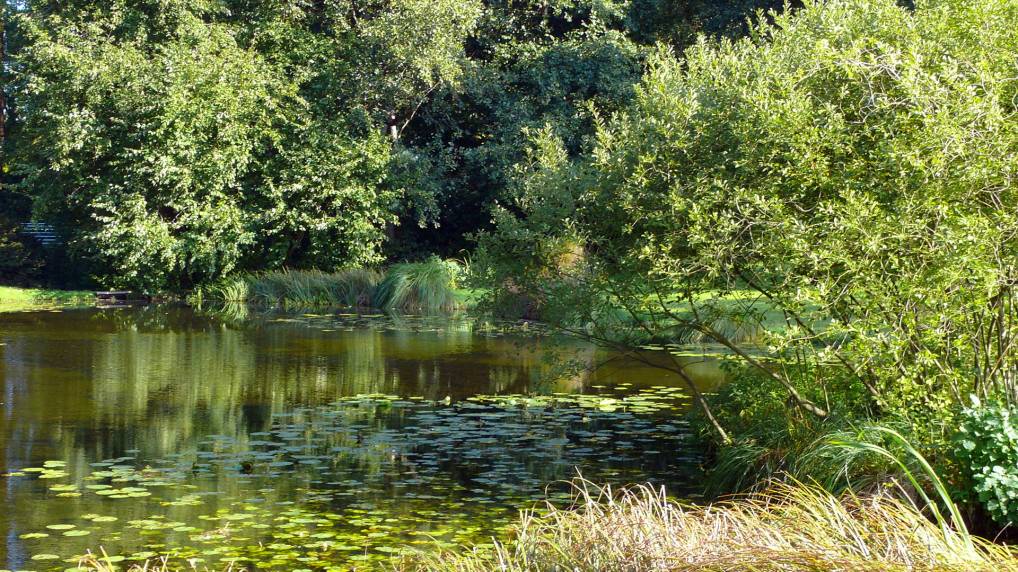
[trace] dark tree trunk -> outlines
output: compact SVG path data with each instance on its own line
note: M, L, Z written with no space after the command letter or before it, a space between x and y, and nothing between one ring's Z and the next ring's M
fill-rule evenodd
M8 83L6 75L6 70L7 56L6 52L7 42L7 7L6 0L0 8L0 148L5 147L7 133L6 129L8 114L7 98L5 90Z

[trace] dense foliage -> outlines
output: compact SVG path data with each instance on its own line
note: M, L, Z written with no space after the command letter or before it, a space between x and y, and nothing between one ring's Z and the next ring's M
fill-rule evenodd
M336 3L317 14L294 13L287 7L264 2L239 13L216 2L119 2L113 8L39 3L16 18L21 45L15 56L13 99L18 102L12 171L35 197L37 216L54 224L67 235L72 253L89 261L93 272L107 284L152 289L187 286L211 280L243 265L364 264L377 261L386 223L394 223L409 194L389 172L394 150L385 133L372 124L373 116L397 117L416 105L424 86L453 81L459 72L461 44L477 17L478 6L467 3L398 3L391 6ZM364 68L384 75L373 82L358 71ZM281 53L271 47L280 43L300 52ZM413 42L423 36L434 40L422 47Z
M430 252L455 254L467 245L466 235L489 224L488 206L505 193L530 130L550 123L577 153L592 124L593 110L617 111L631 98L650 44L660 40L683 46L698 33L739 34L753 9L779 3L743 0L719 3L642 0L469 1L449 0L252 0L118 0L110 4L36 0L4 3L3 29L8 36L3 85L10 100L9 136L4 137L5 192L15 189L34 198L34 217L58 226L71 256L101 285L151 290L187 288L217 280L235 271L295 267L328 269L377 263L386 258L418 258Z
M1013 409L1001 405L981 404L977 401L974 406L964 410L955 446L956 456L961 462L967 477L971 480L972 491L994 520L1004 526L1018 524L1018 423Z
M914 10L889 0L810 1L803 10L760 24L749 39L698 43L680 60L667 51L656 55L629 108L600 122L588 157L576 160L553 128L538 133L516 197L497 213L498 230L482 236L479 260L488 268L485 280L501 285L493 297L525 296L542 304L544 317L580 334L619 347L697 340L718 344L752 372L745 379L765 380L780 390L779 409L796 418L833 419L832 408L905 422L924 444L941 440L970 394L1014 402L1018 369L1015 273L1018 266L1018 202L1012 182L1018 149L1016 71L1018 4L1001 0L919 2ZM732 339L731 331L755 329L766 359ZM729 440L723 426L707 414L722 442Z
M28 218L53 224L65 241L72 268L103 286L205 292L230 300L342 301L408 309L454 307L458 269L430 255L466 257L492 311L534 318L642 360L639 349L708 344L727 357L732 381L719 395L703 395L679 359L647 361L685 379L732 489L762 473L830 471L820 479L853 477L845 459L819 445L833 432L847 434L875 420L900 427L939 463L958 463L988 511L1002 524L1015 521L1011 413L1018 402L1018 202L1013 181L1018 160L1018 4L1008 0L811 0L806 2L621 0L125 0L103 3L45 0L4 2L0 177L0 279L33 280L41 264L15 227ZM942 452L959 425L963 430L953 460ZM965 409L971 395L1000 407ZM384 276L366 268L405 260ZM872 462L871 474L894 466ZM759 7L774 10L746 22Z

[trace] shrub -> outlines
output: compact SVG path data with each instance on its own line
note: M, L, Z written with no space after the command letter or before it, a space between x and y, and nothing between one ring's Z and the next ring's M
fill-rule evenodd
M494 211L494 230L478 234L478 248L493 292L518 290L542 300L542 317L552 324L591 333L590 340L633 346L688 330L724 347L778 385L779 391L767 396L779 410L788 404L821 419L845 397L893 419L908 419L917 431L936 431L965 405L958 398L974 391L1018 395L1010 373L1018 364L1016 345L999 342L1018 334L1018 215L1018 194L1011 182L1018 133L1014 119L1017 3L998 0L944 0L907 6L894 0L805 1L802 9L762 18L751 37L734 42L699 41L680 61L666 53L653 59L629 109L600 121L587 153L575 160L554 129L534 133L532 154L520 167L517 194ZM579 242L586 256L578 268L547 272L546 246L566 240ZM830 397L805 392L834 367L846 371L857 392ZM766 360L744 349L737 338L761 338L769 349ZM722 440L739 432L722 422L714 429ZM630 319L622 322L604 308L624 308ZM933 444L935 435L916 434L920 443Z
M982 404L976 401L973 406L964 410L955 442L954 452L979 502L989 513L996 522L1004 526L1018 524L1018 415L1013 408L998 404Z
M834 490L843 490L851 481L858 485L860 480L883 480L886 464L875 466L857 465L847 472L838 460L816 451L831 435L850 430L854 421L870 417L861 390L834 367L822 372L804 372L803 381L797 382L796 387L802 394L829 409L830 413L825 419L809 415L792 404L781 385L752 368L731 363L727 372L728 382L714 395L709 398L710 406L718 421L733 437L733 443L720 442L701 411L694 411L693 423L713 455L706 481L706 493L711 497L760 488L771 481L792 475L799 480L820 482Z

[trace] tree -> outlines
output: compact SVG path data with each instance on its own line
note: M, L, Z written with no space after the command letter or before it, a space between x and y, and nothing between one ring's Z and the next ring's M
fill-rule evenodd
M282 2L224 5L217 3L125 1L98 12L93 4L36 3L18 21L28 39L15 56L15 94L23 110L18 137L33 144L21 146L13 164L23 187L35 195L37 215L53 222L69 237L69 249L88 264L97 282L149 290L185 288L249 266L310 265L329 267L377 262L386 226L396 221L406 191L388 176L394 143L383 141L387 117L411 114L429 88L455 78L455 50L470 27L471 3L382 4L371 2L329 2L321 6Z
M710 36L740 35L755 9L782 3L758 0L722 2L635 0L533 0L509 2L489 0L467 47L470 63L455 91L439 92L426 103L409 126L402 140L427 162L431 176L425 180L437 198L436 226L407 223L399 228L397 255L417 247L456 255L471 246L470 234L490 227L490 208L507 197L516 180L515 165L524 160L528 134L550 124L574 157L583 152L585 139L593 135L595 114L610 115L625 107L631 100L654 44L661 41L682 49L700 33Z
M1018 333L1014 313L1018 220L1012 179L1016 148L1014 59L1018 40L1011 29L1018 7L998 0L924 2L913 11L890 1L809 2L799 13L772 16L743 41L698 42L679 63L669 52L657 56L627 112L602 122L588 159L573 160L550 130L539 137L518 194L497 213L498 230L481 237L481 258L496 296L526 294L544 306L545 317L577 333L624 348L701 340L717 344L786 392L790 403L819 417L828 414L822 400L833 375L849 381L864 407L910 420L920 428L959 409L967 392L1014 398ZM733 325L757 331L767 358L732 339ZM578 245L583 254L562 265L562 252Z

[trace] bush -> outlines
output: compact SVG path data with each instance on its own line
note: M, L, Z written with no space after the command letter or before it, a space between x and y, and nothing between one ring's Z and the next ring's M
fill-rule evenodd
M894 0L804 1L804 8L761 19L751 37L734 42L699 41L680 61L667 52L653 59L629 109L600 121L587 154L575 160L553 129L535 133L532 155L520 166L516 195L495 211L493 231L478 234L479 262L486 263L492 293L530 294L543 302L542 319L614 344L637 345L686 331L722 346L779 388L764 397L778 410L791 406L821 419L847 398L888 420L909 419L917 442L935 446L939 428L965 405L958 399L978 388L999 396L1018 393L1008 374L1018 365L1016 346L1000 342L1018 335L1018 195L1011 181L1018 135L1014 122L1016 37L1013 32L1018 5L1000 0L943 0L906 7ZM585 254L582 266L545 274L547 246L566 240L578 242ZM833 368L847 371L854 393L828 397L813 390ZM767 348L767 360L743 349L743 339L759 339ZM739 432L722 421L715 429L723 441ZM612 308L624 309L629 319L620 321Z
M982 404L976 401L973 406L964 410L955 442L954 452L965 475L971 482L971 490L996 522L1005 526L1018 524L1018 415L1013 408L998 404Z

